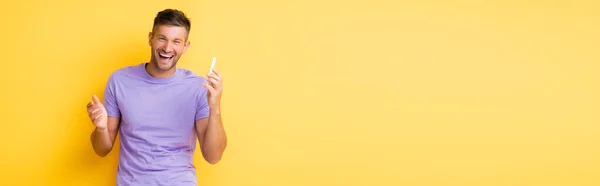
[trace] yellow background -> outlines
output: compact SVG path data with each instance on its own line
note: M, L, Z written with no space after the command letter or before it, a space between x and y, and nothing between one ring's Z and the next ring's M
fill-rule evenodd
M202 75L208 70L213 55L218 59L216 66L224 75L223 116L230 144L221 162L213 166L204 162L196 151L199 185L242 186L358 185L463 186L538 185L549 186L600 186L600 80L599 76L600 22L599 3L591 1L440 1L394 1L390 0L336 1L307 0L303 1L164 1L148 0L126 1L26 0L1 2L1 68L0 185L114 185L118 148L104 159L94 154L89 141L92 125L86 116L85 105L94 93L101 96L108 74L119 68L148 61L150 52L147 39L155 14L165 8L180 8L192 18L191 46L178 65Z

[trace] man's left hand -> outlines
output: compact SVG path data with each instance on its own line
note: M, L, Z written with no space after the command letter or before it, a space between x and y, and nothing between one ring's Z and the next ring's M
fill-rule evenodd
M209 107L209 108L214 109L218 109L220 106L220 101L223 89L222 82L222 77L220 73L215 69L211 70L213 71L207 74L207 82L203 83L203 86L208 89L207 96Z

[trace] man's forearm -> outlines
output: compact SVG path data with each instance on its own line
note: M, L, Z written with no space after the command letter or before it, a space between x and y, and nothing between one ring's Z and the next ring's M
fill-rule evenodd
M101 129L95 128L91 135L91 140L93 148L96 154L102 157L106 156L111 150L112 148L112 144L109 133L108 129Z
M227 144L227 139L221 118L220 111L219 109L211 109L209 117L208 124L203 141L204 149L205 150L204 155L207 161L212 164L216 163L220 160L225 149Z

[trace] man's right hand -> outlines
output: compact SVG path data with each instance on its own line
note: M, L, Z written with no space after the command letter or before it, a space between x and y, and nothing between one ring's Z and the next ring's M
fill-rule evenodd
M92 100L91 102L87 104L87 110L89 117L94 125L95 126L100 130L106 130L107 128L107 113L105 108L103 104L101 103L96 95L92 95Z

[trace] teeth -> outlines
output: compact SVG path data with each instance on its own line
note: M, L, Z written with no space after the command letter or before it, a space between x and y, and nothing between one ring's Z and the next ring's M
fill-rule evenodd
M161 57L170 58L173 56L168 56L163 54L159 54Z

